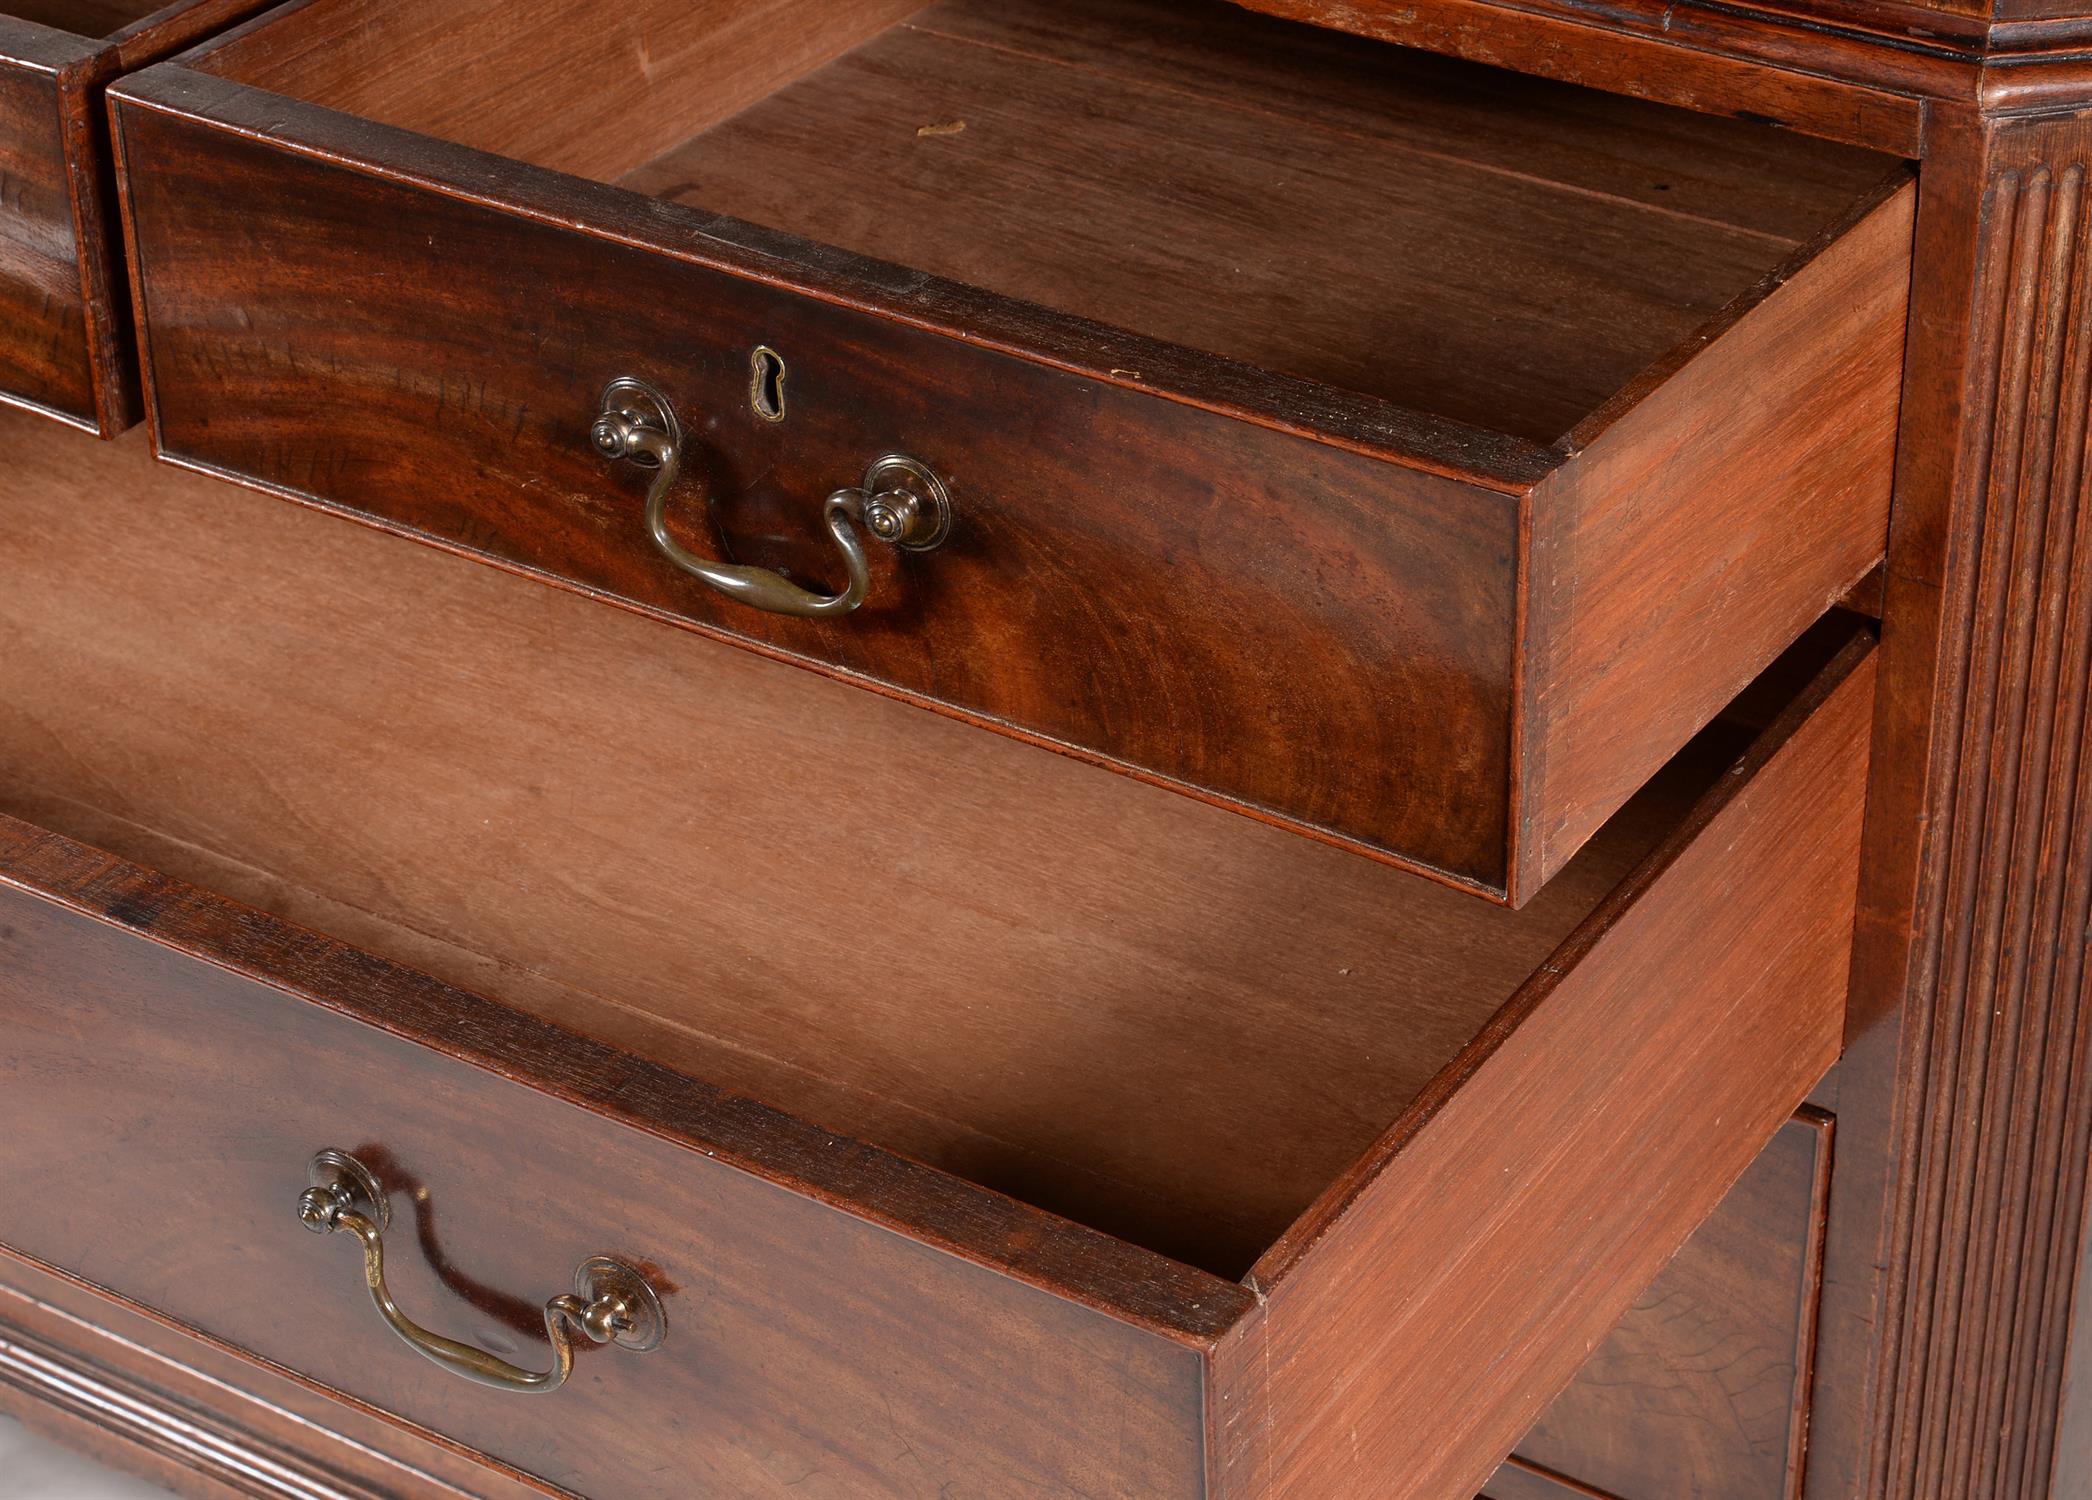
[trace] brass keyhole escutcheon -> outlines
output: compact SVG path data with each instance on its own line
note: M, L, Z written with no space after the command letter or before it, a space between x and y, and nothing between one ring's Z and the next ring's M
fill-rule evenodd
M750 399L752 408L761 419L774 423L782 423L786 417L785 390L787 371L782 356L767 346L759 346L751 355Z

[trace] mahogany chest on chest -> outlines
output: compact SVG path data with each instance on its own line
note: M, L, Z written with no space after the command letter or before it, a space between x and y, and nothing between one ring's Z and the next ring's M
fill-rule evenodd
M2074 21L1924 10L1097 0L304 0L167 6L1 1L0 748L0 1406L192 1493L241 1496L970 1497L1869 1500L2068 1495L2090 1467L2069 1368L2091 1117L2079 993L2092 887L2078 814L2092 627L2077 543L2088 375Z

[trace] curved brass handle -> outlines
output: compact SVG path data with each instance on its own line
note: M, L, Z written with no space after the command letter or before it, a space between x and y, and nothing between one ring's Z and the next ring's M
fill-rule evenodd
M646 502L646 526L660 550L678 566L721 593L765 611L803 618L847 614L862 605L869 587L869 564L856 528L860 523L882 541L908 550L929 551L943 544L951 528L951 501L946 485L927 465L900 453L876 458L858 487L834 491L824 504L824 521L846 567L848 582L842 593L827 596L806 590L764 567L719 563L691 553L670 535L665 521L668 496L679 478L684 446L680 425L664 395L642 382L622 377L608 385L590 437L599 454L612 461L630 461L655 473Z
M524 1394L544 1394L561 1388L571 1373L574 1356L573 1331L577 1329L593 1342L644 1351L658 1346L665 1334L665 1319L658 1297L639 1271L607 1257L592 1258L577 1268L574 1293L556 1296L544 1306L545 1328L554 1352L554 1367L545 1373L525 1370L491 1354L431 1332L407 1318L394 1301L386 1284L383 1233L389 1222L388 1197L372 1172L349 1153L326 1149L315 1156L309 1168L310 1187L299 1197L299 1220L315 1233L351 1232L363 1245L366 1286L379 1313L404 1343L431 1362L477 1384Z

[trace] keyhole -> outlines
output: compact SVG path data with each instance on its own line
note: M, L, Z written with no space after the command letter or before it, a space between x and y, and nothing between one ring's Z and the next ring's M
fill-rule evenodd
M765 346L756 348L751 359L751 404L757 415L766 421L780 422L785 419L785 384L787 373L784 360L773 350Z

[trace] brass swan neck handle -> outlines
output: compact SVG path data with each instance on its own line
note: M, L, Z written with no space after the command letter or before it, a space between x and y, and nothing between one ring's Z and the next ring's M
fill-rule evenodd
M674 538L667 528L667 501L681 474L685 443L680 424L666 397L650 386L629 378L610 382L591 432L591 444L606 460L630 462L653 473L645 508L646 526L658 548L679 567L722 594L770 613L815 618L844 615L859 608L871 586L868 559L857 529L860 525L884 542L906 550L929 551L941 545L950 533L952 508L948 488L931 468L902 453L875 458L858 487L835 490L824 504L824 521L846 569L847 585L833 596L812 592L763 567L716 562L693 553Z
M643 1351L657 1347L665 1334L665 1319L658 1297L639 1271L609 1257L594 1257L577 1268L574 1292L556 1296L544 1305L545 1328L555 1356L550 1371L528 1371L492 1354L432 1332L404 1315L387 1287L383 1235L389 1224L388 1198L381 1184L364 1164L348 1153L327 1149L315 1155L297 1208L301 1222L318 1235L346 1231L362 1242L366 1286L375 1307L400 1340L430 1362L476 1384L519 1394L545 1394L559 1389L572 1373L576 1331L592 1342Z

